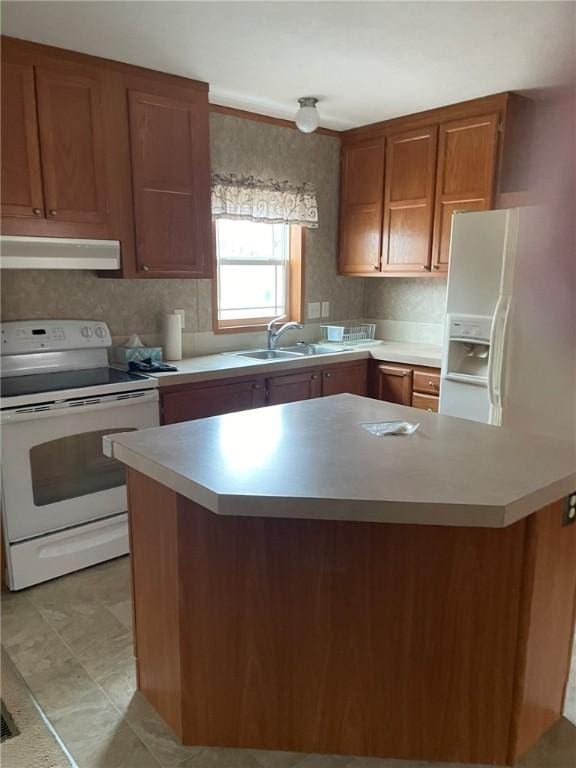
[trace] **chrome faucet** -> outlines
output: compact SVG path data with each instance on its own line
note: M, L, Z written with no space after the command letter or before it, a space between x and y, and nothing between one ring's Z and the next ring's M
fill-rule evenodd
M283 315L270 321L267 327L267 346L269 350L273 350L276 348L276 344L280 336L290 329L303 329L303 324L298 322L288 322L283 325L277 330L275 329L274 325L282 320L287 316Z

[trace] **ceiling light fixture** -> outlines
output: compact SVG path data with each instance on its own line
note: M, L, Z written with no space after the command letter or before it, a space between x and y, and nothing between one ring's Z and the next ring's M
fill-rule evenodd
M300 107L295 117L295 123L298 129L305 133L312 133L318 128L319 122L319 115L316 106L318 99L314 97L304 97L297 100L299 101Z

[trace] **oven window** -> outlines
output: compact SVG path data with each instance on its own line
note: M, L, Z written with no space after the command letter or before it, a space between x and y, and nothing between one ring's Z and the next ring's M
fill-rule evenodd
M30 460L34 505L39 506L51 504L120 486L125 483L124 465L119 462L104 455L102 449L102 439L104 435L135 431L135 429L125 427L118 429L108 429L68 436L37 445L30 450Z

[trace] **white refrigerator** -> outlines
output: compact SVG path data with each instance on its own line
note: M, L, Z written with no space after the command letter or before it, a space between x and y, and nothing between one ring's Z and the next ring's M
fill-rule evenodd
M460 212L453 215L447 295L439 412L451 415L572 440L576 440L576 401L575 274L568 260L557 260L554 255L554 236L550 217L544 209L527 207L479 212ZM568 264L563 274L559 274L558 264Z

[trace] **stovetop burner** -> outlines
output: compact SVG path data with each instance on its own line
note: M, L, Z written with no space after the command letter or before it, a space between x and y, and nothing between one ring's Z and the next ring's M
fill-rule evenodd
M87 387L104 386L114 384L130 383L140 381L149 381L146 376L106 367L89 369L64 371L5 377L0 380L0 396L5 397L10 397L30 395L41 393L54 393L59 391Z

